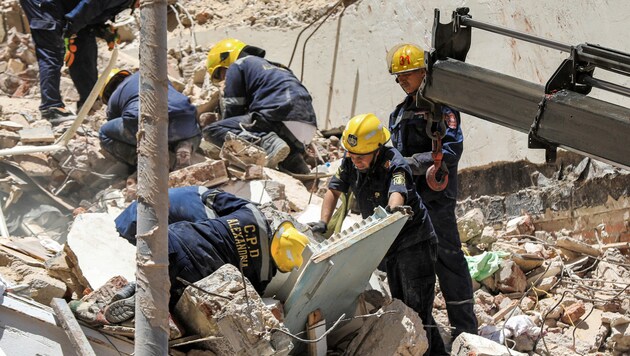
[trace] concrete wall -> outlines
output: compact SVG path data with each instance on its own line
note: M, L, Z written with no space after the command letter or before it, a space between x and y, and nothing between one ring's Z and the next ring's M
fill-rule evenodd
M630 12L630 2L623 0L579 0L569 2L490 0L457 1L453 0L362 0L349 7L341 17L331 18L310 39L306 47L303 82L312 94L321 129L342 126L356 113L374 112L386 123L390 110L404 98L404 93L387 72L385 58L386 50L399 42L413 42L428 48L431 43L431 31L434 7L441 9L443 23L450 21L451 11L460 6L469 6L474 19L568 44L593 43L630 53L630 43L627 39L626 14ZM466 62L544 85L567 54L473 28L473 43ZM544 153L527 149L527 136L466 115L462 118L465 137L465 152L460 167L475 166L502 160L512 161L525 158L535 162L543 162ZM197 37L198 43L205 47L228 35L267 49L267 58L288 64L299 30L273 29L272 30L224 28L219 30L201 33ZM302 71L301 56L303 40L312 33L312 27L302 35L296 56L290 66L299 78ZM593 95L626 106L630 105L628 98L594 90ZM596 76L630 87L630 79L613 75L602 76L603 71L597 70Z

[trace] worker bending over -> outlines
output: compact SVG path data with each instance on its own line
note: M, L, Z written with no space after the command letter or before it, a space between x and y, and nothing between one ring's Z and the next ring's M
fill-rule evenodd
M311 141L317 129L316 118L312 104L312 99L307 90L287 67L264 59L265 51L235 39L224 39L211 48L208 54L207 67L213 83L218 84L224 81L224 93L221 102L221 110L223 119L213 123L204 129L203 138L221 147L228 132L238 135L262 147L267 152L268 166L294 173L305 174L310 173L310 168L304 160L305 148Z
M177 279L177 276L192 284L208 276L225 264L230 264L239 267L258 293L262 294L273 276L279 271L288 272L301 266L302 262L302 253L309 241L308 237L296 229L290 221L284 221L275 226L273 221L269 222L263 213L252 202L219 190L196 186L169 190L169 218L168 237L169 277L171 286L169 308L174 308L187 285ZM135 231L137 205L133 204L120 214L116 221L116 227L120 234L135 244ZM127 300L122 300L111 304L104 312L110 322L120 322L133 316L134 297L130 296Z
M127 164L134 170L137 163L137 140L136 136L138 131L140 98L139 92L140 72L132 73L126 70L115 69L110 72L106 83L102 89L100 95L102 101L107 104L107 122L99 129L100 146L108 152L118 160ZM168 86L168 139L169 151L175 153L176 161L170 168L174 170L190 165L191 156L198 146L201 140L201 132L196 117L196 109L187 96L177 91L169 81Z

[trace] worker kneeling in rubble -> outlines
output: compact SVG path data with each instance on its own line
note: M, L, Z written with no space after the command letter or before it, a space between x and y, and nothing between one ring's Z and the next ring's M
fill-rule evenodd
M268 222L263 213L249 201L216 189L207 189L203 186L169 189L169 223L168 232L169 278L171 283L169 307L172 311L187 285L177 279L177 276L192 284L210 275L225 264L231 264L239 268L258 293L262 294L276 271L287 272L302 266L302 253L309 241L308 237L296 229L290 221L281 221L278 226L272 226L273 222ZM135 302L132 293L128 293L127 298L112 303L105 310L105 316L109 322L118 323L133 317ZM135 235L136 205L130 205L116 220L116 228L122 236L127 238L131 234ZM182 221L170 223L178 218ZM190 219L195 221L184 221Z
M140 72L133 74L126 70L114 69L109 74L108 79L100 93L101 101L107 104L107 122L99 129L99 135L101 146L118 160L129 165L135 169L137 162L137 140L136 136L138 131L140 98L139 91ZM178 169L190 165L191 156L198 146L201 140L201 132L196 117L196 108L190 102L187 96L177 91L169 81L168 86L168 137L169 151L174 152L176 156L176 161L172 169Z
M213 82L217 85L224 81L224 93L221 103L222 119L204 128L203 137L217 146L222 146L228 132L238 135L260 146L266 151L268 160L267 167L277 168L293 173L306 174L310 173L310 169L304 159L305 148L311 141L317 130L316 116L312 104L312 99L307 90L287 67L264 59L265 51L235 39L224 39L210 49L207 60L207 69Z
M336 174L331 178L322 206L320 222L310 223L314 232L324 233L331 218L340 194L352 190L356 197L362 217L366 218L373 214L374 209L379 206L390 212L411 210L412 214L388 251L383 261L392 297L399 299L419 314L423 321L429 345L426 355L447 355L444 345L432 315L435 281L435 264L437 252L437 238L427 212L415 188L410 168L401 154L394 148L384 146L390 139L390 133L374 114L364 114L352 117L342 134L342 144L347 151Z

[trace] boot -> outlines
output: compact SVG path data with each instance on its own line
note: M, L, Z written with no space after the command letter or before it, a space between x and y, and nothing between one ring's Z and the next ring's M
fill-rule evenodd
M279 168L282 172L282 170L297 174L311 174L311 169L305 160L302 154L296 152L290 154L284 161L279 164Z
M270 132L263 136L259 144L261 148L265 150L267 154L267 167L274 169L276 169L279 163L286 159L290 152L290 148L287 143L283 140L274 132Z
M133 318L135 314L135 282L131 282L119 290L119 292L114 295L110 304L105 307L104 312L105 319L110 323L117 324Z
M77 117L75 114L66 109L62 107L52 107L41 111L42 119L47 119L54 127L64 122L69 121L74 121Z

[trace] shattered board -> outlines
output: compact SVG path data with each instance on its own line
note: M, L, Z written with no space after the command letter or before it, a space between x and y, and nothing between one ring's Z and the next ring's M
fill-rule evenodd
M373 215L319 244L311 245L313 253L285 303L285 326L294 334L304 331L308 314L319 308L327 322L332 324L345 312L347 318L352 317L355 309L358 296L363 292L373 271L376 269L407 220L407 216L397 213L389 215L379 206Z

